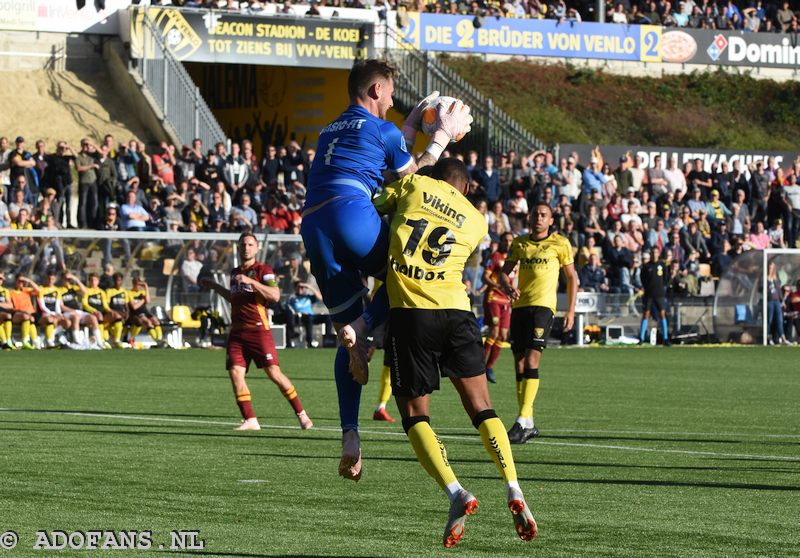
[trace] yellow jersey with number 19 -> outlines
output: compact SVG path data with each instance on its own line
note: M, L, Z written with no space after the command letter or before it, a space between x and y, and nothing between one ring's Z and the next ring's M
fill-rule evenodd
M519 263L518 280L518 288L521 296L512 304L512 308L539 306L549 308L554 314L556 310L559 274L562 266L566 266L574 262L571 244L566 238L556 233L552 233L543 239L535 241L530 234L518 237L513 240L506 261L514 261Z
M445 309L472 310L462 279L465 263L488 231L486 220L461 193L446 182L424 176L412 174L388 185L374 201L377 211L384 213L395 213L391 223L387 287L391 308Z

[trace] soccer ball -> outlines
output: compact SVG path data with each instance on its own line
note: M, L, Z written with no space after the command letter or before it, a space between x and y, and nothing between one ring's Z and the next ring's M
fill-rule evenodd
M440 96L429 103L427 107L423 110L421 120L421 128L424 134L430 137L433 135L437 128L438 111L440 106L448 108L458 100L454 98L446 96ZM457 138L451 140L451 143L455 143L463 138L464 134L460 134Z

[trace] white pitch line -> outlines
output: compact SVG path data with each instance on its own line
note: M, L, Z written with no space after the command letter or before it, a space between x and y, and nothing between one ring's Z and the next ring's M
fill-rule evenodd
M736 433L721 433L672 431L650 431L628 430L579 429L567 428L557 428L555 429L547 427L547 432L554 432L594 433L613 434L664 435L693 436L718 437L748 437L771 438L800 438L800 434L794 434L754 433L746 433L742 432Z
M781 456L700 451L613 445L582 443L552 442L540 439L534 443L537 445L576 447L616 450L637 452L663 453L719 457L728 457L752 459L770 459L794 462L800 462L800 458L788 456ZM0 412L18 412L40 414L49 414L65 416L96 417L103 418L160 422L213 425L235 426L239 423L220 421L213 421L194 419L181 419L165 417L146 417L134 415L123 415L60 411L29 411L6 408L0 408ZM406 433L380 430L360 429L360 433L369 434L404 437ZM439 438L480 443L476 436L446 435L439 435ZM262 429L293 430L300 430L299 426L262 425ZM340 427L315 426L314 429L319 431L340 432Z

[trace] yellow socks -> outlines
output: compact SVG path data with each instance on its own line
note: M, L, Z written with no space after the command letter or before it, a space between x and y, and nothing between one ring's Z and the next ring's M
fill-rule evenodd
M538 391L540 381L538 368L526 368L522 378L518 385L520 391L519 400L519 419L523 419L527 424L522 425L530 429L533 425L534 402Z
M117 321L112 323L110 327L112 336L115 343L120 343L122 335L123 327L123 321Z
M517 476L515 466L507 433L502 421L497 416L492 408L481 412L473 419L473 423L479 431L484 446L492 458L504 481L509 482L517 481Z
M431 428L428 417L411 417L402 421L410 442L420 463L428 474L439 484L442 489L446 490L448 486L457 481L455 475L448 462L445 448L442 442Z
M392 394L391 383L390 370L389 366L384 365L381 372L379 391L379 398L378 403L385 407Z

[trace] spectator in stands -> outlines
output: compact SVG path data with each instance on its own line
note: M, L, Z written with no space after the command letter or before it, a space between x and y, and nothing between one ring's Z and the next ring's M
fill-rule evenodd
M270 225L277 232L288 233L293 226L301 224L301 218L299 212L290 209L283 196L281 199L277 200L274 207L270 212Z
M510 223L507 215L503 210L503 205L502 201L498 200L491 205L491 210L488 215L489 233L493 238L499 238L503 233L511 231Z
M626 24L630 23L629 18L622 3L617 3L610 17L610 22L618 24Z
M298 252L292 252L289 257L282 266L276 269L276 275L278 279L281 292L293 292L296 282L310 282L310 275L303 264L303 256Z
M233 203L237 203L237 192L246 185L249 173L249 166L240 152L240 145L234 142L231 146L231 154L225 160L224 172L223 173L225 180L230 186L234 198Z
M718 190L714 189L711 193L711 198L706 205L706 211L711 222L717 225L726 221L731 216L731 212L726 205L726 204L720 201L720 194Z
M24 209L30 216L33 212L33 205L25 201L25 192L17 187L14 191L11 203L8 204L8 210L11 220L15 221L20 211Z
M745 197L749 195L750 191L749 183L746 176L742 173L739 159L733 161L732 165L732 169L729 174L728 180L730 192L730 196L732 200L735 200L737 190L741 190L745 193Z
M110 204L117 204L118 196L118 189L117 168L115 163L110 154L109 146L105 143L99 147L97 161L98 166L97 173L98 211L102 214Z
M774 261L768 264L767 279L767 308L768 312L767 325L767 332L770 337L768 342L770 345L777 344L788 344L784 334L782 301L783 297L781 280L778 276L777 267Z
M592 157L590 160L590 165L583 171L582 190L585 196L590 196L592 192L598 192L602 195L604 186L607 180L599 168L599 161L597 157Z
M164 220L167 230L171 230L173 224L177 224L178 230L182 230L185 225L182 211L177 206L177 197L175 193L167 195L165 204L162 210Z
M529 212L529 206L523 192L519 189L513 198L509 201L508 212L511 218L511 227L515 234L519 234L519 232L525 225L527 221Z
M767 215L767 204L770 192L770 176L764 165L763 161L758 161L754 164L749 165L751 175L750 182L750 196L748 200L751 220L756 221L762 221L766 219Z
M796 248L796 243L800 236L800 185L798 181L800 177L796 177L794 181L789 184L783 186L782 191L787 208L786 217L786 231L787 247L792 249Z
M488 154L484 159L484 163L482 167L476 167L471 174L471 180L473 181L477 194L486 198L490 205L500 198L500 183L498 171L494 167L494 158Z
M780 32L786 33L789 29L792 23L796 18L795 14L791 9L788 1L784 1L781 9L777 11L776 17Z
M581 268L579 274L579 282L581 290L591 292L609 292L609 287L606 281L606 273L604 268L600 266L600 261L597 253L591 253L588 259L588 263Z
M177 180L184 180L189 181L195 178L197 168L202 158L201 154L196 152L188 145L182 145L181 152L176 158L176 162L174 168Z
M696 188L700 191L702 200L704 201L709 199L709 195L713 185L711 175L704 168L703 159L697 157L694 161L694 166L687 176L687 182L690 188Z
M655 155L653 159L653 167L647 170L647 176L653 196L657 199L665 194L668 189L668 183L661 165L661 155Z
M5 196L4 201L10 201L10 187L11 183L10 174L10 165L8 160L11 153L8 137L0 137L0 187L3 191Z
M98 228L103 231L116 231L123 230L120 225L119 212L116 205L109 205L105 211L105 218ZM103 265L111 265L112 257L112 251L114 240L106 238L101 240L101 245L103 252ZM130 248L130 244L128 239L120 239L119 241L123 249L126 260L130 258L131 253ZM111 274L113 276L113 268Z
M201 289L198 283L198 278L204 262L198 260L196 252L194 248L191 247L187 249L185 258L181 265L181 274L183 287L184 291L191 293L200 292Z
M606 221L606 225L618 221L621 216L624 212L621 201L621 196L615 192L611 197L606 207L608 214L608 220Z
M200 194L196 193L189 193L189 204L183 209L182 214L183 220L187 225L190 223L194 223L198 231L204 231L206 228L206 221L208 218L210 213L208 208L203 203Z
M9 228L12 220L10 215L8 206L5 202L3 198L2 192L0 192L0 229ZM2 254L2 250L0 250L0 254Z
M623 292L631 294L630 283L630 269L632 265L633 257L633 252L626 247L625 242L625 234L617 232L610 244L607 242L604 248L605 260L608 267L608 273L610 284L615 292Z
M137 193L131 190L127 193L126 202L120 208L121 228L126 231L144 231L149 218L149 214L137 201Z
M79 179L78 222L78 228L94 228L97 217L98 205L97 172L99 165L97 161L97 146L87 138L83 138L81 142L81 150L75 159Z
M216 231L220 230L220 227L226 226L229 219L228 211L225 208L222 199L222 194L218 191L214 191L211 198L212 199L211 204L208 208L208 223L209 227L212 231Z
M623 228L627 229L630 223L641 229L642 225L642 221L639 215L639 210L640 208L638 199L635 198L632 190L628 190L628 199L622 201L627 201L627 212L622 214L620 218Z
M166 231L165 214L160 199L154 196L150 199L146 208L150 219L147 221L146 230L155 232L160 231Z
M677 156L670 157L668 167L664 171L664 176L667 181L667 191L674 193L677 191L681 191L686 192L687 188L686 177L683 172L678 166Z
M746 249L764 250L769 247L770 241L768 234L765 231L764 223L761 221L755 221L754 225L751 226L751 232L745 244Z
M686 250L683 247L681 240L681 235L680 230L673 229L670 233L670 238L669 242L665 248L664 256L665 258L670 257L671 260L678 263L681 268L684 267L687 256Z
M633 188L633 175L629 167L629 160L627 156L623 155L619 160L619 167L614 171L614 175L617 187L617 192L621 197L627 192L629 188Z
M10 169L10 182L18 188L20 187L20 179L24 180L26 189L37 194L38 194L37 185L32 174L36 163L31 153L24 148L24 138L20 136L15 139L15 149L10 152L8 156L8 162Z
M693 252L697 252L700 260L704 262L709 262L711 255L704 236L700 231L696 222L690 222L681 232L683 236L682 241L685 251L689 253Z
M175 173L174 168L176 161L174 151L174 146L170 145L165 142L161 142L158 151L152 155L152 168L155 180L156 176L163 186L168 190L175 185Z
M770 248L785 248L783 222L781 218L777 218L767 232L770 242Z
M330 316L326 314L319 314L314 311L313 305L322 300L320 292L311 284L301 281L294 281L294 293L287 299L287 306L289 310L287 322L288 339L292 340L300 336L296 328L302 325L305 332L305 341L308 348L316 346L313 336L313 324L324 324L327 332L333 331Z
M72 228L71 218L69 209L71 205L72 193L72 174L71 170L74 165L75 155L65 141L59 141L56 148L56 152L45 157L46 163L43 184L47 187L52 188L57 192L53 206L53 212L59 225L65 227Z
M241 195L241 204L233 207L230 213L230 226L232 230L239 232L250 231L257 223L258 217L255 211L251 206L251 196L246 192Z
M695 186L691 190L691 197L686 204L686 209L688 209L692 219L699 219L699 213L701 209L706 210L706 202L701 198L702 194L700 188Z
M29 186L29 182L24 175L18 175L12 179L15 197L18 191L22 193L22 200L32 208L36 208L38 197L38 195L33 192Z

